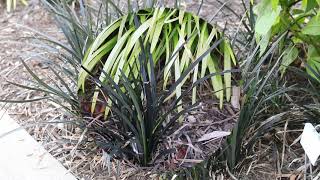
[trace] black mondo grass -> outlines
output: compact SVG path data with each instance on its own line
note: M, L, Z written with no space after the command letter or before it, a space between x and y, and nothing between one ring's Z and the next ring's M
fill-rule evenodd
M72 68L63 67L64 72L54 68L50 69L60 83L47 84L28 67L27 63L22 63L33 77L38 86L26 86L10 83L22 88L41 92L47 94L42 98L23 100L5 100L11 103L30 102L45 99L52 101L64 107L79 118L85 130L108 155L145 167L157 167L166 160L172 158L179 152L179 148L164 147L170 137L199 106L203 87L219 107L230 100L230 90L232 81L240 70L233 67L240 66L242 79L240 83L241 95L241 108L231 134L227 139L222 148L198 166L182 170L182 174L179 178L184 180L188 176L192 179L208 179L212 170L225 168L230 173L237 173L245 159L250 156L253 148L260 137L272 131L278 126L284 123L283 118L291 107L291 101L286 100L292 90L312 94L314 100L320 97L318 87L320 73L316 64L305 64L308 73L297 71L306 76L310 83L310 87L299 88L284 83L279 75L279 68L284 67L280 60L285 54L277 51L289 33L281 35L271 44L267 44L265 50L261 50L262 42L256 42L254 29L255 19L252 3L246 13L249 25L244 25L249 34L244 41L246 52L240 52L243 58L238 65L228 40L213 26L197 16L179 9L159 8L142 9L137 11L128 10L128 14L124 13L111 1L104 1L94 16L89 15L96 9L88 7L84 2L80 0L78 10L71 9L68 4L62 1L48 3L44 1L46 5L55 15L56 20L66 37L68 47L48 37L44 37L49 44L57 45L63 49L60 58ZM308 105L303 108L315 117L319 116L318 105ZM71 89L60 74L70 75L75 85ZM112 14L104 7L111 7L117 12ZM148 1L148 7L153 7L154 1ZM231 42L234 46L234 40L241 41L235 38Z
M20 101L14 100L4 100L12 103L29 102L45 99L52 101L61 106L80 119L82 128L86 129L104 151L117 158L122 158L143 166L153 166L158 159L164 157L175 149L158 149L159 144L180 125L185 115L190 111L198 108L199 97L198 88L208 81L210 85L208 90L212 98L216 98L221 108L224 102L230 101L232 75L239 72L235 56L227 39L213 26L197 16L182 10L165 8L153 8L140 10L134 13L130 13L115 20L108 16L105 20L99 19L101 10L99 8L97 24L94 24L95 19L90 16L90 10L80 1L80 12L75 12L63 1L59 2L42 1L55 16L56 21L66 38L68 46L39 32L35 32L42 37L37 37L39 41L44 41L53 47L58 46L63 50L59 51L59 62L53 62L51 70L58 82L53 82L49 84L38 76L25 62L22 63L34 80L34 84L29 86L10 83L21 88L41 92L45 94L44 98ZM64 80L65 76L74 81L77 88L73 88ZM64 62L67 66L59 64ZM81 18L77 17L79 13Z
M143 166L152 166L157 159L172 153L173 149L165 149L158 151L156 156L155 151L161 141L176 129L182 121L186 113L193 109L197 108L196 89L205 81L210 80L213 87L213 95L219 99L221 108L224 99L230 100L231 74L239 71L230 69L236 64L234 55L228 42L215 28L198 17L186 12L174 9L160 8L142 10L126 15L112 23L100 33L87 51L82 61L78 81L78 93L81 111L84 118L89 120L87 126L98 134L97 143L107 152L116 157L129 159ZM184 99L191 94L191 100Z
M193 83L188 88L180 90L182 95L173 100L168 101L173 93L196 67L202 62L204 58L223 43L223 39L220 39L215 42L187 67L185 71L174 81L170 85L168 90L164 90L158 86L162 84L162 79L164 72L161 63L156 64L150 51L151 44L146 42L144 47L145 36L141 36L138 40L141 51L139 54L128 67L129 73L125 74L124 70L120 69L120 74L118 78L112 77L108 72L101 71L106 80L102 81L92 72L82 65L83 70L90 76L87 81L94 85L96 89L106 100L99 100L99 105L105 108L110 108L111 114L104 120L105 115L103 109L98 109L101 110L100 114L94 114L95 118L93 121L102 121L104 125L99 133L101 139L96 142L106 151L118 157L125 157L133 160L143 166L150 166L159 158L174 150L165 149L156 156L154 151L157 146L172 130L183 116L185 114L191 110L197 108L197 103L187 102L183 104L180 103L184 96L189 94L193 89L207 80L215 76L222 76L227 73L238 72L238 70L228 70L221 72L210 73L199 79ZM135 27L141 27L141 21L137 15L133 14ZM176 61L172 57L169 61ZM100 112L95 110L93 113ZM92 125L96 123L89 122ZM110 129L110 133L109 131L103 129Z
M168 90L172 82L177 81L183 73L187 70L191 63L201 56L213 43L223 36L216 28L196 16L181 10L164 8L156 8L140 10L136 13L136 18L140 21L140 26L136 27L133 13L130 13L113 22L99 34L86 53L82 62L82 66L91 72L94 72L101 82L106 79L105 75L102 71L108 74L118 83L121 70L127 76L132 72L135 77L139 74L139 68L130 68L143 50L139 44L139 38L143 37L143 46L150 42L150 48L148 49L156 67L161 67L163 72L162 83L158 85L164 90ZM200 78L202 78L209 73L213 73L220 72L224 70L230 70L232 66L236 65L236 60L228 41L224 40L221 44L205 56L203 61L195 66L193 72L192 70L170 96L181 97L182 86L188 82L194 83ZM211 78L211 84L215 93L213 93L220 101L221 108L224 100L229 101L231 96L231 73L226 73L224 76L218 75ZM101 107L100 101L104 98L97 89L91 97L84 98L87 110L92 113L105 112L105 119L109 112L109 107ZM79 72L78 85L78 90L79 94L86 94L97 88L86 80L88 72L83 69ZM192 103L196 103L197 89L195 86L192 91ZM180 112L183 109L179 108Z

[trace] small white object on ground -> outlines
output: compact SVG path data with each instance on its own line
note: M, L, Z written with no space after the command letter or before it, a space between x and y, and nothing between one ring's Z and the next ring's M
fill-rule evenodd
M310 123L306 123L302 134L300 142L304 150L312 165L315 166L317 160L320 154L320 135L316 130L314 126Z
M0 111L0 179L3 180L77 180L74 176L68 172L66 168L62 166L57 159L56 159L51 155L37 142L19 125L6 114L2 111ZM18 128L22 128L20 130L12 131ZM7 132L13 131L11 134ZM4 136L2 135L7 134Z
M238 86L233 86L232 89L231 103L232 107L237 108L235 109L240 109L240 102L241 92L241 88Z
M225 131L213 131L213 132L206 134L205 133L202 137L198 139L198 142L210 140L215 139L221 138L227 136L231 134L231 132Z

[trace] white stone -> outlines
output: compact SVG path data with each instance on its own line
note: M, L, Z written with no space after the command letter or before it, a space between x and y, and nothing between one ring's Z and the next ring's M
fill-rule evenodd
M51 155L37 142L19 125L6 114L2 111L0 111L0 117L3 116L0 120L0 180L77 180L72 174L68 173L67 169L60 164L58 160Z
M320 154L320 135L316 130L312 124L308 123L306 123L302 134L300 142L303 148L311 163L311 164L315 166L317 160Z

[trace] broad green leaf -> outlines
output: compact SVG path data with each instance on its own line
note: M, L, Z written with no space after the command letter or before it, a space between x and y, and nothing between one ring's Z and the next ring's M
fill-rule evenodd
M315 47L310 45L308 49L308 57L307 62L308 66L306 68L308 74L319 81L320 82L319 76L320 74L320 55Z
M258 42L258 44L260 47L259 53L260 57L263 55L267 48L269 44L269 42L271 35L271 30L269 30L267 34L258 36L259 36L258 39L262 39Z
M277 10L277 8L279 4L279 0L271 0L271 2L273 10Z
M272 0L261 0L258 4L253 7L253 11L258 17L261 16L267 12L264 11L269 11L272 6L271 1Z
M302 30L302 33L308 35L320 35L320 15L316 15L318 16L314 16L307 24Z
M269 32L272 27L276 22L279 15L281 11L281 7L279 5L274 11L271 6L270 4L269 6L265 7L268 9L263 11L265 12L259 16L258 17L256 22L255 29L256 33L260 34L261 35L265 35Z
M310 45L309 44L308 51L308 57L315 58L319 57L319 53L317 52L319 52L314 46Z
M309 11L317 6L317 0L302 0L302 7L305 11Z
M297 58L298 57L298 53L299 53L297 48L294 46L289 46L284 52L284 56L283 56L280 68L281 76L281 78L284 74L288 66L292 64Z
M319 79L320 73L320 56L318 57L308 58L307 64L310 66L306 67L307 73L314 78L320 82L320 77Z

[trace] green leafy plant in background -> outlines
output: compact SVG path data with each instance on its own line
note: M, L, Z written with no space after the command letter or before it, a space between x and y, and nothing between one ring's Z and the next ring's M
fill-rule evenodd
M267 48L269 43L274 37L287 31L289 32L285 38L281 42L279 48L279 53L286 52L282 59L281 74L285 73L287 67L295 62L299 59L302 60L302 66L306 66L306 71L314 78L316 78L314 71L320 71L320 42L319 44L320 36L320 19L319 6L320 2L316 0L291 0L287 1L279 0L263 0L254 7L254 12L256 16L255 31L256 40L261 42L260 45L261 50L260 53L263 53Z
M98 70L97 74L102 82L106 80L104 73L99 72L98 67L113 77L116 83L119 81L120 72L124 71L125 75L129 74L131 70L130 68L142 50L139 45L139 37L146 36L144 43L151 43L150 52L155 64L160 64L164 70L162 87L165 91L172 81L179 79L180 77L193 61L199 57L204 51L210 47L211 43L220 38L221 34L213 27L203 20L196 16L181 10L173 9L157 8L138 11L137 15L142 24L139 28L135 28L133 21L133 15L129 14L124 16L112 23L99 34L87 52L82 62L83 67L90 71ZM193 70L176 89L173 93L178 99L181 95L181 90L184 84L189 81L195 82L209 73L221 72L221 70L230 70L232 66L236 64L235 56L228 42L224 41L217 49L207 55L204 60L200 65L195 66ZM222 107L224 96L228 102L231 96L231 74L228 73L223 76L216 76L211 79L212 86L216 96L220 101L220 107ZM80 94L86 95L92 91L89 83L85 82L88 75L87 71L81 70L79 74L78 87ZM91 113L95 111L97 101L107 101L107 99L98 100L99 96L103 97L99 91L95 91L92 100ZM195 87L192 93L192 102L196 103L197 88ZM132 70L135 76L139 75L140 68ZM174 61L169 61L170 58L174 58ZM108 107L105 113L108 114Z
M14 10L15 9L17 4L17 0L6 0L6 6L7 12L10 12L12 8ZM28 4L26 0L20 0L20 1L23 5L27 6Z
M314 93L318 89L318 85L313 83L319 81L319 67L316 66L313 59L317 59L318 53L314 48L319 45L315 40L320 37L314 33L306 33L305 30L315 26L311 20L318 16L319 6L315 0L311 5L309 1L303 1L302 6L298 6L301 1L261 0L248 14L249 22L255 27L253 31L248 33L255 35L253 41L248 48L249 52L239 60L241 66L243 82L243 101L238 120L221 151L211 157L205 164L207 167L218 165L217 157L221 163L227 165L227 169L232 173L236 171L242 164L252 153L253 148L259 139L285 123L284 118L291 113L292 107L296 107L298 101L294 101L290 98L293 92L305 92L312 94L315 99L319 98L318 93ZM290 82L289 86L286 81L281 78L288 69L292 70L293 68L303 76L310 80L308 88L300 88L299 82ZM306 70L305 74L300 68L292 67L287 67L301 56L300 59L305 64ZM300 119L290 122L290 126L296 125L300 129L306 119ZM302 104L301 108L303 112L308 112L309 110L304 111L307 104ZM253 7L253 0L249 6ZM309 121L314 122L311 117Z

